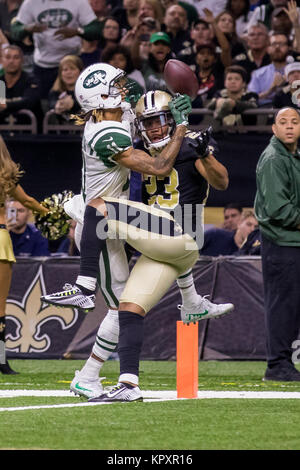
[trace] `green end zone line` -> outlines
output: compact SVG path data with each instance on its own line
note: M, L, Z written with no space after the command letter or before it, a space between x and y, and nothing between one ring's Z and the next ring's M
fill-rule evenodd
M300 392L292 392L266 391L262 392L244 391L211 391L199 391L197 399L280 399L300 399ZM0 390L0 398L33 397L73 397L69 391L49 390L42 391L38 390ZM30 406L14 407L0 407L0 411L15 411L39 409L67 408L89 406L108 405L113 403L97 403L81 402L79 403L47 405ZM181 401L185 398L177 399L177 391L143 391L144 402L160 402L164 401L177 400Z

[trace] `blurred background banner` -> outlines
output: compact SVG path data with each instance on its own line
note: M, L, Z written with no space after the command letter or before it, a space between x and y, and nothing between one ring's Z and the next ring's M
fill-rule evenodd
M79 268L79 258L75 257L62 258L18 258L13 270L13 279L7 303L7 355L12 358L28 358L47 359L70 358L83 359L89 357L98 328L107 311L102 295L98 292L95 311L86 314L71 308L60 309L41 303L40 296L47 292L60 291L66 280L71 283L75 281ZM250 257L201 257L193 269L196 288L200 295L209 295L211 300L216 303L231 302L235 303L235 311L219 319L199 322L199 359L210 360L234 359L239 360L265 360L265 342L263 292L260 257ZM176 321L181 319L177 306L181 301L180 293L175 283L158 305L147 314L145 321L145 331L142 355L142 360L176 360Z

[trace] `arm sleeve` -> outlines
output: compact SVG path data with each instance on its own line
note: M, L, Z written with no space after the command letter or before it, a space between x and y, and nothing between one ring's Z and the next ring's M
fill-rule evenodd
M101 39L102 35L102 30L103 28L100 22L96 19L91 22L83 27L84 33L79 36L88 41L99 40Z
M31 24L37 22L33 12L34 11L33 4L32 0L25 0L22 4L20 8L16 17L12 20L11 25L11 31L12 39L18 41L22 41L29 33L24 29L25 25Z
M22 41L28 34L28 33L25 29L25 25L19 21L16 20L11 23L11 36L13 40L18 41Z
M96 153L98 157L107 167L111 167L117 165L113 158L118 154L123 152L132 146L132 141L130 135L126 132L111 131L109 134L107 133L101 136L96 140L95 139L91 146Z
M266 162L258 173L258 183L264 202L264 211L273 223L285 227L296 227L300 222L300 208L294 205L291 200L290 193L290 185L288 172L287 170L280 160L273 159Z

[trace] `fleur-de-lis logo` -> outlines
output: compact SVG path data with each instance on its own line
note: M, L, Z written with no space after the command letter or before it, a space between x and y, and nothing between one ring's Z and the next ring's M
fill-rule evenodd
M12 321L16 324L16 332L15 336L8 334L6 338L6 349L10 351L25 353L44 352L48 350L51 345L51 338L46 334L41 333L42 326L50 320L57 320L60 324L63 330L70 328L76 323L78 316L78 312L76 309L68 308L61 310L47 304L41 303L40 297L46 293L42 271L42 267L40 267L35 277L26 292L21 302L10 299L7 300L6 311L6 318Z

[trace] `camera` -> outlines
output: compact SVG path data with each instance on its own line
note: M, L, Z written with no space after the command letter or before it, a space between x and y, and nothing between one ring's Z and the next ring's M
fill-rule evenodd
M8 222L9 221L11 222L9 223L15 224L17 220L17 209L12 207L8 207L6 213Z
M146 41L147 43L150 39L150 34L142 34L139 36L139 40L144 42Z

